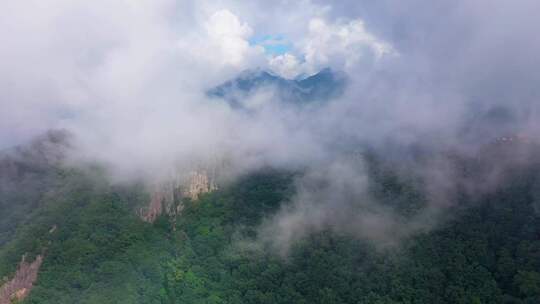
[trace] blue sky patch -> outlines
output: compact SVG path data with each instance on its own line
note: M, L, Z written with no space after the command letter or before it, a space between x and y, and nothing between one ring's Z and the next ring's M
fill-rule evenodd
M258 45L263 47L266 53L270 55L281 55L286 53L290 51L292 47L291 43L285 39L282 35L264 35L260 36L255 36L249 40L250 45L254 46Z

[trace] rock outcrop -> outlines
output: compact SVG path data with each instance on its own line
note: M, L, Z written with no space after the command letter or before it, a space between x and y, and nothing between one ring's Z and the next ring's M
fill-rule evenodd
M28 296L37 278L39 269L43 261L43 256L41 255L36 256L35 260L30 263L26 261L26 255L24 255L14 276L0 287L0 304L10 304L14 301L21 301Z
M192 172L191 171L188 188L183 191L182 195L188 197L193 200L197 200L200 194L207 193L212 191L217 190L217 186L214 180L210 177L206 171L196 171Z
M146 208L141 208L139 212L139 216L146 222L154 222L157 217L163 213L164 206L167 202L172 200L167 200L167 190L155 190L152 194L149 204Z
M217 190L217 185L215 171L211 175L207 169L192 170L188 175L179 175L155 186L151 193L151 197L147 206L139 210L139 216L145 221L150 222L154 222L157 217L163 214L167 214L171 216L179 215L183 208L183 201L186 197L192 200L197 200L201 194Z

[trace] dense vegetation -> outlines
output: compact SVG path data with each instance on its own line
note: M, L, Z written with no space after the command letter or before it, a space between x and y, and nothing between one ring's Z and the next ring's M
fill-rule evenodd
M138 186L114 187L101 180L99 170L83 173L75 170L57 169L55 182L32 203L32 209L17 226L16 234L4 238L4 244L0 243L0 277L12 273L24 252L46 255L36 286L24 303L318 303L540 303L540 216L539 211L540 175L535 167L513 173L496 191L473 198L463 198L463 202L450 211L453 215L434 230L405 241L400 248L376 249L371 243L346 234L340 234L327 230L313 234L294 245L286 259L260 246L248 246L256 237L258 226L263 218L273 212L294 193L294 174L267 169L241 178L236 184L203 196L197 201L186 201L182 215L174 220L164 215L152 224L141 221L132 210L148 199ZM372 190L381 201L393 202L407 214L422 206L424 198L410 181L374 165L372 172L374 184Z
M315 234L295 246L287 260L283 260L271 253L236 250L230 247L233 230L230 221L242 217L243 210L258 210L256 206L244 205L233 209L234 195L224 200L219 194L207 196L196 205L190 205L182 221L178 223L178 230L184 233L179 255L168 264L166 287L169 303L538 303L540 299L540 217L534 209L532 193L537 177L522 176L493 194L484 198L473 207L468 208L453 220L431 233L418 236L401 249L382 252L373 248L366 242L327 231ZM251 195L261 195L267 187L256 188ZM403 187L393 190L398 191L410 191Z

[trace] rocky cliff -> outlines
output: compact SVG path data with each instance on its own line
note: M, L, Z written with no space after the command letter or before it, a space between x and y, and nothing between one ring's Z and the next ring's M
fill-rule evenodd
M207 193L212 191L217 190L217 186L214 177L209 176L208 172L204 171L193 171L190 175L189 184L183 192L182 195L189 198L193 200L197 200L200 194Z
M200 194L211 192L217 189L217 185L216 170L203 169L192 170L188 175L179 174L175 175L165 182L155 185L151 191L151 197L147 206L139 210L139 215L144 221L153 222L160 214L167 214L173 216L180 214L183 207L183 201L186 197L192 200L197 200Z

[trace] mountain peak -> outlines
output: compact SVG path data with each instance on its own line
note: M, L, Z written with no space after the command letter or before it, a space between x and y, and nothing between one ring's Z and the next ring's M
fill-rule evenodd
M346 77L344 73L336 73L331 68L326 68L312 75L291 80L283 78L263 69L257 69L242 71L237 77L227 81L220 85L208 91L207 94L212 97L222 98L235 107L242 107L242 100L249 97L260 90L268 88L275 90L277 98L280 102L295 104L303 104L315 102L323 102L341 95L344 89L346 82Z

